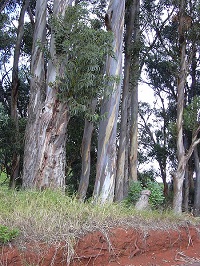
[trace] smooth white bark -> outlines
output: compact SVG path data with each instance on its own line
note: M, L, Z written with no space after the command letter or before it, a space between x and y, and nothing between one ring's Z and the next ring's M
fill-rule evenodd
M114 35L113 48L114 48L115 58L109 57L107 58L106 67L106 72L108 75L117 76L120 78L120 82L114 84L113 90L112 94L104 98L102 104L101 113L104 114L106 113L106 118L100 122L99 131L98 147L97 164L97 172L94 190L94 198L99 199L103 203L107 201L113 201L116 175L116 145L117 123L119 107L119 103L121 90L122 64L122 54L123 32L124 24L125 2L124 0L111 0L108 9L107 14L109 18L112 31Z

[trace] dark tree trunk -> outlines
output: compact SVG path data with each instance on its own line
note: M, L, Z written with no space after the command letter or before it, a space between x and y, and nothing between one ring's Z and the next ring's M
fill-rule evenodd
M125 24L126 28L125 37L125 50L124 71L123 90L122 95L121 114L120 135L117 162L116 184L115 189L115 201L121 201L124 197L124 189L125 191L124 184L127 182L124 180L125 176L126 167L127 149L127 137L130 138L127 134L128 126L128 103L130 96L130 79L131 63L133 59L131 57L131 47L134 41L132 37L136 19L138 15L137 4L138 0L134 0L131 4L130 1L126 1L126 9Z
M91 164L91 157L90 153L91 149L91 143L93 128L93 122L89 121L86 118L85 123L83 136L82 143L82 150L81 154L82 158L82 169L81 173L80 182L78 190L78 198L82 200L84 200L85 199L89 183L90 172ZM97 102L97 100L93 100L92 104L91 105L91 113L94 114Z
M135 14L134 29L134 43L135 49L134 54L132 60L132 73L131 80L130 80L132 85L131 92L131 107L130 140L130 156L129 154L130 160L130 182L136 182L137 180L137 175L138 153L138 82L140 74L139 62L140 40L139 16L140 8L140 0L135 0L134 3Z
M24 21L25 13L27 9L29 4L29 0L25 0L23 3L21 10L19 19L18 24L17 38L14 53L14 57L12 75L12 81L11 102L11 117L13 121L15 128L15 138L13 142L14 142L15 146L12 160L11 173L9 187L14 188L17 179L19 174L20 156L19 152L17 149L18 144L19 140L19 135L18 116L17 107L18 99L19 77L18 78L19 73L18 68L20 53L21 48L21 44L24 32Z

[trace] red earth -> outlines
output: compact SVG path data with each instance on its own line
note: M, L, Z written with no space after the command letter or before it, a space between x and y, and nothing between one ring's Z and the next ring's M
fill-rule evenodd
M107 233L97 232L89 233L78 240L75 246L75 250L70 263L68 263L67 255L69 250L67 244L63 243L60 243L50 246L40 243L27 243L17 248L14 244L6 245L0 247L0 266L48 266L59 265L64 266L68 265L73 266L116 266L120 265L125 266L155 266L196 265L200 265L200 228L186 226L181 228L178 230L172 229L164 231L162 230L148 231L132 229L126 229L120 228L110 229Z

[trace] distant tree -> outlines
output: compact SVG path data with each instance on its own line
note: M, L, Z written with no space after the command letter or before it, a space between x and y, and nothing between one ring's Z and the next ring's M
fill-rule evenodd
M183 195L182 197L183 184L186 168L187 163L193 152L195 148L200 141L197 137L200 130L200 126L195 130L193 132L192 141L187 153L184 146L183 133L183 120L184 100L184 95L187 75L188 63L186 58L187 32L192 26L191 21L187 22L190 24L187 24L186 6L187 4L185 0L181 0L179 9L178 20L179 25L178 28L178 35L180 51L180 65L178 77L177 94L177 124L176 122L177 130L177 151L178 165L176 170L173 174L174 193L173 204L173 208L174 212L178 213L182 213L182 203Z

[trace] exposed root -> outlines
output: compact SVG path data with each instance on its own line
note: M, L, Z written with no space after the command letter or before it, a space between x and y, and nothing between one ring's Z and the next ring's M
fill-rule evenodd
M139 251L140 253L140 250L137 245L138 238L137 240L137 237L134 243L135 249L130 255L129 258L133 258Z
M175 256L175 261L178 261L186 263L191 263L200 262L200 259L192 257L190 257L184 254L184 252L177 252Z

